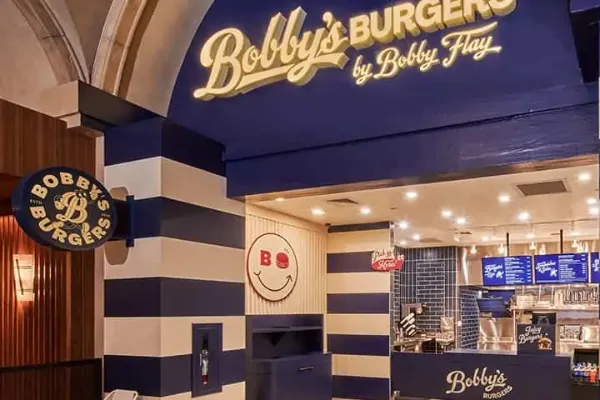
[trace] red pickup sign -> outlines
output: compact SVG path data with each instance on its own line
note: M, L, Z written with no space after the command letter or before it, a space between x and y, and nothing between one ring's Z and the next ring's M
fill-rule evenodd
M399 270L402 268L404 261L404 255L395 255L394 249L388 249L381 251L374 251L372 255L372 269L376 271L380 271L385 272L393 270Z

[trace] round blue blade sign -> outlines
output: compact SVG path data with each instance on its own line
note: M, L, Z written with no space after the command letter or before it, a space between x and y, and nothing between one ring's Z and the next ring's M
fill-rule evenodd
M62 250L73 251L84 251L97 248L111 238L116 227L117 218L114 201L105 187L90 174L68 167L52 167L37 172L21 180L12 195L13 212L18 223L29 236L40 244Z

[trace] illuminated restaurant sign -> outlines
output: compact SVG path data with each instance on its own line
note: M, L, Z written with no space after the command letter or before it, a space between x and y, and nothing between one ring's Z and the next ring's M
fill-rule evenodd
M68 167L54 167L39 171L23 179L14 191L12 197L13 212L17 221L23 230L33 239L43 245L69 251L84 251L97 248L111 238L116 227L116 213L114 201L105 187L91 175Z
M436 67L451 68L460 57L469 57L476 61L501 52L503 48L494 41L494 32L498 26L498 20L474 27L464 27L477 21L510 14L516 9L517 0L421 0L415 4L404 2L380 10L351 17L347 23L337 20L331 11L322 15L323 26L314 30L302 30L307 13L300 7L292 11L287 18L280 13L271 18L261 44L252 44L250 40L241 30L231 27L217 32L206 41L200 53L200 64L210 70L206 86L195 90L194 97L203 100L210 100L216 97L231 97L273 83L285 80L299 86L308 84L320 69L329 68L344 69L350 60L348 49L362 50L378 44L385 46L396 40L415 38L423 34L458 28L442 37L439 44L431 43L425 38L411 42L401 48L392 45L377 52L373 60L368 60L362 55L357 55L350 68L352 78L357 85L362 86L373 80L391 79L405 69L414 68L424 73Z

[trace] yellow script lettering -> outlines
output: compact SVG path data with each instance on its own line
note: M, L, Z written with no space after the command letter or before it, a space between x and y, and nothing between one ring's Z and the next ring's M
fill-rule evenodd
M485 26L474 29L451 33L442 38L441 44L450 50L450 54L443 60L442 65L446 68L452 66L456 61L459 55L472 55L474 60L479 61L489 54L501 52L502 46L492 46L493 36L485 36L492 32L496 27L498 23L494 22Z
M215 97L228 97L241 93L245 93L268 84L287 79L291 84L302 85L308 83L320 68L343 68L348 60L345 52L349 46L349 40L346 36L342 23L336 20L330 12L323 13L324 27L313 31L300 33L307 13L299 7L290 14L289 22L280 13L271 19L261 50L251 44L248 38L239 30L231 28L218 32L209 39L201 50L200 61L203 66L211 69L206 87L194 90L194 97L203 100L209 100Z

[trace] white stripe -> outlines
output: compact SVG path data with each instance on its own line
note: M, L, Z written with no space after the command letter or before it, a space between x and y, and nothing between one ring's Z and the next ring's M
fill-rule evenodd
M382 335L389 336L390 332L390 319L389 314L326 314L327 327L327 334L364 335Z
M246 347L245 334L245 316L222 317L181 317L127 318L105 318L105 355L113 355L163 357L190 354L192 350L192 323L223 323L223 351L243 349Z
M130 195L134 195L136 199L144 199L162 196L161 183L161 157L152 158L129 162L105 167L105 186L110 190L117 188L125 188Z
M366 252L369 252L390 247L390 234L388 229L382 229L379 230L332 233L328 234L328 253Z
M244 249L239 249L162 237L137 239L134 248L130 249L125 262L121 265L110 265L111 257L107 257L105 272L105 279L120 279L154 277L167 277L243 283L245 279L245 270ZM112 249L106 248L109 254Z
M138 199L152 198L161 196L233 214L245 216L245 207L244 203L227 198L226 181L224 177L193 167L162 157L154 157L105 167L106 186L110 189L118 187L124 187Z
M327 274L327 293L330 294L367 293L390 293L390 273L372 272L361 272L359 273L333 273Z
M222 392L209 395L205 396L202 396L202 400L245 400L245 382L238 383L224 386ZM158 398L160 397L141 396L139 400L187 400L192 399L191 392L184 393L165 397Z
M387 356L375 356L353 355L344 355L334 354L332 358L333 375L376 378L390 378L390 358Z

